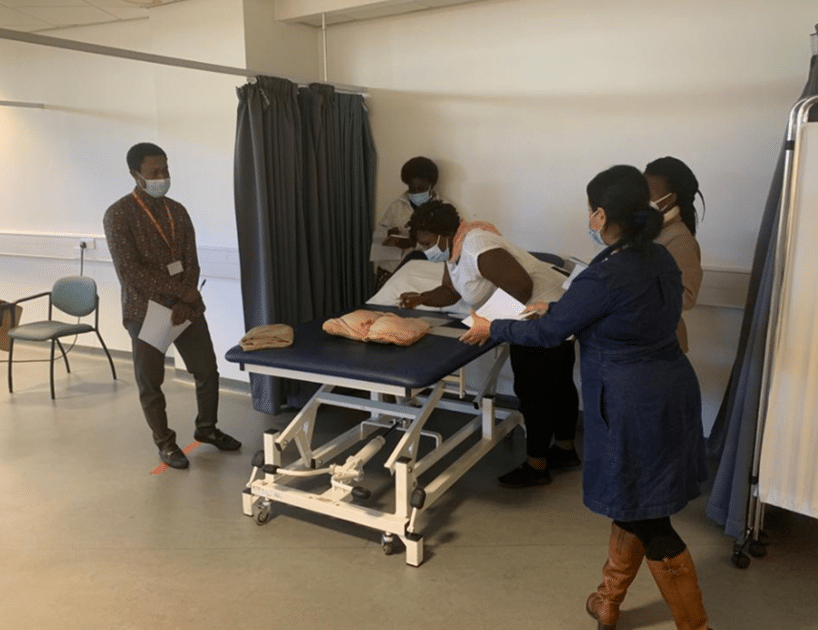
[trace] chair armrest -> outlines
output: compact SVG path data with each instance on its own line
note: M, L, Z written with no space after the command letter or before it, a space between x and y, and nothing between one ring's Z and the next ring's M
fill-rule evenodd
M20 299L10 303L8 303L9 306L13 306L23 302L28 301L46 296L50 296L51 292L49 291L26 297Z

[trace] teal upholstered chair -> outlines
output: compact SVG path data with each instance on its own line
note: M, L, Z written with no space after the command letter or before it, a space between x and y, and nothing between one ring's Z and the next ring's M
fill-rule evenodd
M98 330L99 310L99 301L95 282L92 278L84 276L70 276L58 280L50 291L23 298L13 303L16 304L48 296L49 300L48 320L14 326L16 322L12 321L12 326L8 333L9 341L8 376L9 391L13 393L13 382L12 373L14 340L51 342L50 373L51 398L55 399L54 376L55 345L61 350L67 371L71 373L67 355L59 338L92 332L96 334L107 356L114 379L116 380L116 371L110 354ZM52 313L54 308L74 317L83 317L94 313L94 326L87 323L68 323L52 319Z

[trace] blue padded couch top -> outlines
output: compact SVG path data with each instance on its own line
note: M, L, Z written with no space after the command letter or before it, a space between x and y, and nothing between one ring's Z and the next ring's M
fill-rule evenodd
M226 359L234 363L272 367L367 381L408 388L422 388L431 386L495 346L496 342L488 342L483 347L466 345L455 338L429 334L411 346L405 347L369 342L365 343L327 334L322 329L324 319L299 324L294 327L294 342L290 347L252 351L243 351L239 345L232 348L226 353ZM423 315L439 317L437 313L366 306L366 310L380 310L394 312L405 317L417 317ZM465 332L466 327L455 323Z

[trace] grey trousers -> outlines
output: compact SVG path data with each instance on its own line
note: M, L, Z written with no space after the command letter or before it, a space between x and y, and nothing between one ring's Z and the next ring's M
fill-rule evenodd
M219 376L214 349L205 317L201 316L193 320L191 324L173 343L195 380L198 413L195 420L195 429L204 432L215 427L217 421L219 390ZM176 434L168 425L165 397L161 389L165 374L165 355L154 347L138 339L142 323L128 323L127 328L132 340L132 349L135 377L139 392L140 402L155 443L160 450L175 443Z

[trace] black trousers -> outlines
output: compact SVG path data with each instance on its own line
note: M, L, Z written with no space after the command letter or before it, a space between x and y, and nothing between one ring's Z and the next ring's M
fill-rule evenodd
M625 522L613 521L618 527L636 536L644 547L646 557L650 560L660 561L666 558L674 558L685 550L686 546L684 542L672 526L669 517L664 518Z
M510 357L514 380L514 391L520 402L520 409L526 425L527 453L530 458L546 458L553 436L558 440L574 440L579 410L579 398L573 379L573 371L575 360L574 341L570 340L554 348L510 346Z
M195 428L205 432L216 426L219 392L219 376L214 349L205 317L201 316L192 321L191 325L173 342L188 370L195 378L198 413L195 420ZM127 328L132 339L132 348L135 378L144 415L153 435L154 442L160 450L174 443L177 435L168 425L165 397L161 389L165 374L165 355L154 347L138 339L141 323L130 323Z

